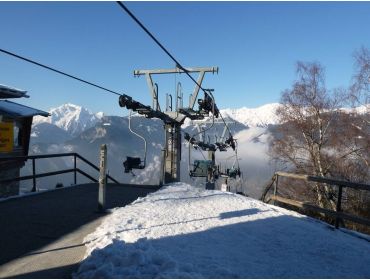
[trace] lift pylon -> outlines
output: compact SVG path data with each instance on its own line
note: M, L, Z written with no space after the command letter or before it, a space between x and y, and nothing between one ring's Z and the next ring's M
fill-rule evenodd
M196 119L203 119L205 115L194 110L194 106L197 100L198 94L206 72L218 73L218 67L208 67L186 68L181 68L177 67L173 69L138 70L134 70L134 76L138 76L145 75L153 103L151 114L161 118L165 123L165 135L164 172L164 183L175 182L180 181L181 142L181 126L187 117L193 120ZM190 95L188 107L176 106L174 112L172 109L172 95L168 95L167 102L170 106L166 106L166 110L162 111L159 104L158 88L153 82L152 75L161 74L180 74L185 72L190 73L199 73L197 80L197 84L194 89L193 93ZM205 106L208 100L206 100L207 96L206 93L204 99L200 102ZM183 96L178 96L179 89L177 90L176 103L179 99L183 100ZM168 103L168 98L171 97L171 102ZM167 109L171 107L171 111Z

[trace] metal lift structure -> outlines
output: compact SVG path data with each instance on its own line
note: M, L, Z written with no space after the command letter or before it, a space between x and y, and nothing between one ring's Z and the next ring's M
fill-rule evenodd
M119 98L119 105L135 111L148 118L159 118L164 122L165 132L164 174L164 183L176 182L180 180L181 143L181 126L187 117L192 120L201 120L211 112L218 116L219 111L210 94L204 93L203 99L198 99L198 94L205 75L207 73L218 73L218 67L181 68L177 67L173 69L134 70L134 76L140 76L145 75L148 86L152 99L152 107L140 103L134 100L129 95L121 95ZM179 74L184 73L199 73L196 85L189 99L189 105L185 109L183 106L183 97L178 84L176 96L176 106L173 111L172 100L172 95L167 95L166 103L167 105L165 110L161 110L159 102L158 87L153 81L152 76L163 74ZM199 110L194 110L194 106L198 100Z
M236 168L234 161L232 168L221 171L219 166L216 165L215 154L216 151L224 152L231 147L236 153L236 140L230 135L226 139L227 124L231 124L236 122L215 122L213 118L212 122L210 121L191 123L197 127L197 133L191 136L187 133L185 133L184 138L189 142L189 150L188 154L189 160L189 175L192 177L206 177L206 189L215 189L215 182L219 177L225 178L226 183L228 178L232 178L236 179L236 176L240 177L241 175L239 164ZM191 146L196 149L208 152L208 160L195 160L192 168L190 162ZM215 123L219 123L226 124L221 135L215 135L215 142L211 144L210 136L206 137L206 131L209 131ZM201 125L212 124L205 129L201 129ZM194 137L198 135L199 141ZM234 171L234 174L228 171Z

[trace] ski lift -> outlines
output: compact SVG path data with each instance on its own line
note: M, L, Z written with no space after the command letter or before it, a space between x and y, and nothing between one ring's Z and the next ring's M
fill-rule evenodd
M144 141L144 157L142 161L140 157L131 157L127 156L126 159L123 163L125 173L133 172L132 171L132 169L145 169L147 150L147 143L144 137L140 135L136 132L131 129L131 115L132 111L130 109L129 120L129 129L131 132L132 133L140 138Z
M209 172L209 170L213 168L213 165L211 160L194 160L193 170L190 170L190 171L189 175L192 177L207 177Z
M232 135L230 134L229 133L229 137L225 142L225 144L229 145L235 152L236 146L236 142Z
M228 177L236 179L237 175L239 177L241 176L241 172L239 167L235 168L233 168L225 170L228 172L226 172L228 176Z
M224 143L218 142L215 143L215 144L219 150L219 151L224 152L222 151L227 151L227 149L228 145Z
M237 155L233 155L233 156L226 158L226 164L227 166L227 161L232 158L235 157L234 161L230 168L228 168L226 167L223 172L220 172L221 176L225 178L231 178L236 179L238 176L239 178L242 176L242 172L241 172L238 160Z
M207 93L205 93L205 98L207 97L207 105L210 105L209 109L212 111L212 125L202 131L198 125L198 132L191 136L187 133L185 133L185 139L189 142L188 155L189 160L188 163L188 168L190 177L208 177L209 173L213 171L215 167L211 160L196 160L195 159L191 170L191 165L190 161L191 157L191 147L192 145L195 149L199 146L200 150L216 151L216 145L203 142L203 137L201 137L201 141L197 141L195 138L196 135L200 135L204 134L206 130L208 130L213 127L214 123L215 115L215 105L213 95L211 94L212 97L209 97ZM198 101L200 108L200 112L202 109L202 104L206 104L206 102L203 103L201 99ZM208 102L210 98L211 104Z
M208 114L211 112L217 119L219 116L219 109L218 109L216 104L215 104L213 96L210 96L212 90L210 89L208 89L209 94L205 92L204 93L204 98L202 99L198 99L199 111L202 114Z

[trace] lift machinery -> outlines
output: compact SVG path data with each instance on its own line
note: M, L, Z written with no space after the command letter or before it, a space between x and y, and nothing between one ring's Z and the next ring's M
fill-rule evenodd
M206 72L218 73L218 67L183 68L177 67L173 69L139 70L134 70L134 76L138 76L145 75L152 99L152 107L144 105L132 99L132 97L125 95L120 96L119 101L120 106L135 111L148 118L159 118L164 122L165 128L164 183L180 181L181 143L181 126L187 117L193 120L199 120L204 118L204 116L209 114L210 110L210 96L205 92L203 99L198 99L198 94ZM166 110L162 111L159 104L158 87L153 81L152 76L162 74L180 74L185 72L190 73L199 73L196 85L193 92L190 96L189 101L189 106L186 108L182 107L183 97L178 85L176 100L176 106L173 111L172 102L172 96L168 95ZM200 110L197 111L193 109L197 100ZM216 105L217 113L218 115L218 110Z

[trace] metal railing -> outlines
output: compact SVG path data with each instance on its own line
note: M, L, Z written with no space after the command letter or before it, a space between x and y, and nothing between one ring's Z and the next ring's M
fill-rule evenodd
M78 168L77 167L77 158L85 163L97 171L99 171L98 167L77 153L62 153L58 154L34 155L25 156L5 157L0 158L0 161L13 161L17 160L19 161L24 160L22 161L32 160L32 175L22 176L14 178L10 178L2 180L0 180L0 184L18 181L28 180L33 179L33 184L31 192L36 192L37 188L36 179L39 178L57 175L68 173L74 173L74 184L77 185L77 173L82 175L94 182L98 182L98 180L92 176ZM74 168L36 174L36 160L39 159L53 158L64 157L69 157L73 157L74 161ZM119 184L119 182L112 177L108 173L106 176L107 180L110 179L113 183Z
M271 182L267 185L260 199L265 202L276 201L287 205L294 206L303 210L308 210L326 214L327 215L335 218L335 227L339 229L339 223L343 220L350 220L350 221L365 225L370 226L370 220L342 212L342 198L343 188L351 188L357 190L361 190L370 191L370 185L361 183L356 183L352 182L333 179L323 177L299 174L288 173L284 172L276 172L272 178ZM303 202L290 199L277 195L278 187L279 177L283 177L302 180L308 182L312 182L323 183L331 185L334 185L338 187L338 196L336 204L336 209L335 211L327 209L314 205L309 202ZM270 191L273 185L274 185L273 195L267 197L268 192Z

